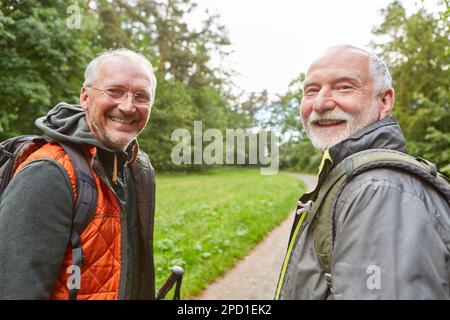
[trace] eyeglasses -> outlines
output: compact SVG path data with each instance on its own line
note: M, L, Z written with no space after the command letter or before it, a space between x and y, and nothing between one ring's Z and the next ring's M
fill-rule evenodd
M86 86L88 87L107 94L110 97L114 100L118 102L121 102L126 101L124 100L128 98L129 91L126 90L121 88L110 88L102 89L91 86ZM133 100L132 100L134 105L140 107L149 107L150 105L150 101L151 99L149 94L144 92L136 92L132 93L133 96Z

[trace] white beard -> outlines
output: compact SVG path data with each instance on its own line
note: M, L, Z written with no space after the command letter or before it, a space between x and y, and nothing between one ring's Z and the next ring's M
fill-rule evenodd
M302 123L306 133L310 139L315 148L323 153L326 150L332 147L350 136L361 129L379 120L380 116L378 106L375 104L369 107L365 106L360 107L359 110L363 110L354 117L338 108L332 110L319 115L314 110L305 121L302 117ZM340 133L330 139L325 139L312 128L312 121L325 120L326 119L333 119L346 121L344 130L343 128Z

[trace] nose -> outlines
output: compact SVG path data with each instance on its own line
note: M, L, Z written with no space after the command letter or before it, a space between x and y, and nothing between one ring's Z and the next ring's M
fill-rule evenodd
M319 114L323 113L327 111L332 110L336 107L336 103L333 98L333 96L331 90L325 87L322 87L315 98L313 102L312 109Z
M119 110L120 110L125 114L130 115L134 113L136 108L135 107L134 100L134 96L128 92L128 93L124 98L118 105Z

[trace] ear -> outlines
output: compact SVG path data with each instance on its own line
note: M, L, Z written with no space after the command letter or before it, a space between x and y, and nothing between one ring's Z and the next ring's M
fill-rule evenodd
M388 116L391 112L392 111L395 99L395 92L393 88L388 88L385 92L380 94L379 96L380 110L380 119L382 119Z
M89 101L88 91L86 87L83 87L80 94L80 104L82 108L86 111L88 109Z

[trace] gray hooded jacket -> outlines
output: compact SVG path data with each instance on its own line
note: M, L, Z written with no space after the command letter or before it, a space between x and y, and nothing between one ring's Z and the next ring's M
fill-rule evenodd
M0 205L0 299L47 299L57 278L68 243L72 225L73 199L71 182L64 168L50 159L43 159L28 164L17 173L3 193ZM147 155L139 150L136 160L131 165L127 162L132 156L131 148L137 147L136 141L132 143L126 152L111 151L93 137L86 123L83 110L78 106L60 103L45 116L36 120L36 126L44 132L44 136L49 140L93 145L97 147L97 152L92 161L92 168L104 183L113 187L121 208L121 247L126 249L121 251L121 273L119 287L119 299L153 299L155 294L153 255L153 217L155 206L155 185L153 169ZM117 184L111 183L114 155L118 161Z
M280 293L280 299L450 299L450 207L442 195L429 184L406 172L381 168L367 171L356 176L343 188L334 205L332 229L331 291L316 255L312 230L307 225L298 237L289 260ZM399 126L394 117L388 117L361 130L328 150L335 166L348 156L357 152L370 149L389 149L405 152L405 142Z

